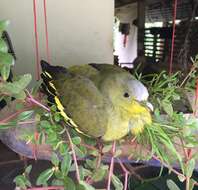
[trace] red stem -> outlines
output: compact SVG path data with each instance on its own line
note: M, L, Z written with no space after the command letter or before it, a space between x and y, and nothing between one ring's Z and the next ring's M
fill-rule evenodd
M10 115L4 119L0 121L0 124L4 124L8 122L12 119L19 115L21 113L28 110L27 108L25 109L24 109L17 111L14 113Z
M110 190L111 181L113 173L114 163L114 157L116 146L116 141L114 141L112 147L112 155L110 164L108 177L107 190Z
M67 129L66 128L66 133L68 137L70 144L71 149L74 162L76 170L76 177L79 184L80 181L80 175L78 166L77 159L73 144L71 137Z
M125 167L119 158L118 161L122 169L125 174L125 181L124 186L124 190L127 190L128 182L128 178L129 172Z
M48 31L47 16L47 11L46 0L43 0L44 15L45 23L45 31L46 45L46 51L48 63L50 63L50 54L49 51L50 53L49 48L49 42Z
M81 144L81 145L91 150L99 150L93 146L82 143Z
M49 112L50 112L50 109L46 106L41 103L32 97L32 95L27 91L26 90L27 94L27 100L42 108Z
M157 157L158 156L153 155L152 157L154 157L152 158L158 161L162 163L161 164L168 168L174 173L177 175L182 176L180 177L187 178L185 176L176 170L172 168L169 167L168 164L167 164Z
M176 22L177 10L177 0L175 0L174 5L173 20L173 25L172 40L171 52L170 59L169 70L169 74L172 74L173 58L174 50L175 34L176 24L175 20Z
M40 60L39 51L39 39L38 35L37 22L37 11L36 0L33 0L33 5L34 21L34 27L35 43L35 47L36 53L35 51L36 55L35 54L36 58L36 77L38 81L40 78L40 69L39 58Z

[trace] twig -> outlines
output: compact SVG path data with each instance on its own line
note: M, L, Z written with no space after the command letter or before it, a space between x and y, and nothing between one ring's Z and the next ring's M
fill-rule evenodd
M35 120L29 120L25 121L19 122L17 123L21 125L28 124L32 124L38 122Z
M124 186L124 190L127 190L128 182L129 171L127 170L119 158L118 161L122 169L125 174L125 179Z
M153 155L152 157L154 157L152 158L158 161L162 163L161 164L170 169L170 171L171 171L177 175L182 177L182 178L186 179L186 176L185 176L173 168L169 168L171 167L159 158L157 156Z
M136 172L137 169L132 167L129 163L124 164L126 165L128 170L130 173L131 174L136 177L136 178L142 182L144 179L138 174Z
M0 124L5 124L11 120L12 119L16 117L21 113L28 110L28 108L27 108L25 109L24 109L17 111L14 113L8 116L4 119L0 121Z
M190 177L186 177L186 190L189 190L190 182Z
M77 159L73 144L71 137L67 129L66 128L65 126L67 136L69 140L70 146L72 153L73 158L76 170L76 177L79 184L80 181L80 175L78 166Z
M93 146L86 144L81 142L81 145L91 150L99 150Z
M182 82L179 86L181 88L185 83L191 75L196 69L198 67L192 66L190 71L186 76Z
M114 141L112 147L112 155L110 164L108 177L107 190L110 190L111 181L113 173L114 163L114 156L116 148L116 141Z
M27 97L27 101L29 101L42 108L49 112L50 112L50 109L46 106L41 103L35 99L33 97L26 89Z
M12 160L8 161L0 162L0 166L2 165L13 164L19 163L24 161L22 160Z
M150 167L147 165L141 165L139 166L135 166L133 169L134 171L146 168Z
M184 143L182 138L180 136L179 138L182 146L180 147L182 147L185 158L185 162L186 160L187 162L188 156Z

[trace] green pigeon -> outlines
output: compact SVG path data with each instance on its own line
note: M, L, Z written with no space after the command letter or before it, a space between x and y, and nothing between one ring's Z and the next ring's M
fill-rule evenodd
M149 95L147 89L141 82L137 80L129 73L118 66L107 64L91 64L74 66L67 68L60 66L53 66L44 61L41 61L42 72L41 76L43 80L43 87L48 96L48 100L56 105L58 110L64 118L66 123L75 128L76 131L84 135L95 138L101 137L104 141L112 141L121 139L129 133L136 135L142 132L145 126L151 124L152 120L150 111L151 105L147 101Z

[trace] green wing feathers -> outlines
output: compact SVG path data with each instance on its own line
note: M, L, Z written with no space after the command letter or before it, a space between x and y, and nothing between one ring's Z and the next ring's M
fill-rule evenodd
M42 60L41 65L43 73L41 75L43 82L42 86L45 92L48 96L49 102L56 105L59 111L64 118L66 122L76 129L78 132L82 133L87 136L98 137L102 136L106 132L107 114L104 114L105 110L105 101L103 97L99 91L95 86L93 82L83 75L85 75L82 67L80 74L76 74L78 73L75 68L71 68L71 72L65 68L57 66L52 66ZM92 70L90 66L90 75L95 74L95 70Z

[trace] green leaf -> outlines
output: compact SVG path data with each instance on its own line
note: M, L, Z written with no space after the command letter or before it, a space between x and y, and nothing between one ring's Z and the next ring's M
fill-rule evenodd
M19 100L24 100L26 97L26 93L23 91L21 91L21 92L17 94L13 94L14 97Z
M112 145L105 145L102 150L103 153L107 153L108 152L112 149Z
M87 155L87 148L85 146L81 146L80 144L79 148L84 155Z
M26 74L22 76L20 76L18 80L11 83L12 82L9 82L5 84L0 84L0 91L5 93L12 94L18 94L27 87L27 86L30 82L32 78L30 74Z
M2 39L0 39L0 52L7 53L8 49L6 42Z
M76 155L80 158L86 157L85 156L85 154L81 149L74 145L74 149L76 153Z
M23 189L27 189L27 187L31 187L31 184L29 180L23 175L21 175L17 176L14 180L15 183L17 184L15 185Z
M12 55L8 53L0 52L0 68L1 70L3 66L10 65L8 66L14 65L14 59Z
M5 30L10 23L8 20L2 20L4 21L0 21L0 35L4 30L5 32ZM1 38L1 34L0 36Z
M46 138L45 137L45 131L44 133L43 131L39 133L39 138L38 143L41 144L45 143Z
M15 106L16 109L19 110L20 110L24 108L24 104L19 102L17 102Z
M81 138L79 137L73 137L72 140L73 144L78 145L81 143Z
M96 159L94 160L86 159L86 163L89 168L94 169L95 169L96 165Z
M0 129L3 129L1 130L12 128L17 126L17 122L7 122L9 123L1 124L0 125Z
M61 180L57 179L53 179L52 184L52 186L64 186L64 182Z
M162 103L161 103L164 110L169 116L172 116L173 114L173 109L172 104L168 101L162 101Z
M52 144L50 143L54 144L55 147L58 142L58 137L57 132L56 134L53 130L51 131L47 131L48 138L47 138L46 142Z
M71 172L75 172L76 171L76 167L74 163L73 163L70 168L69 171Z
M25 170L25 174L28 175L29 175L32 169L32 165L29 165Z
M197 182L196 180L195 182L195 180L191 178L190 181L189 190L193 190L195 185Z
M54 170L52 169L48 169L44 171L39 175L38 179L37 177L36 185L45 185L49 179L53 176L54 172Z
M95 150L89 150L88 152L89 154L95 156L93 157L97 157L99 155L99 151L97 149Z
M37 81L36 81L33 88L31 93L32 95L36 95L40 89L41 85L43 81L41 80Z
M121 149L117 149L115 153L115 157L117 157L121 155L122 154L122 150Z
M170 180L167 180L167 185L169 189L170 190L180 190L178 186L176 185L174 181Z
M85 168L81 166L80 168L79 166L80 179L83 180L84 180L84 178L88 176L92 176L92 172L90 170L86 169Z
M112 176L112 182L116 190L123 190L123 185L119 178L117 176L113 175Z
M95 190L95 188L83 181L80 181L78 187L77 185L77 190Z
M58 122L61 120L61 116L59 112L56 112L54 115L54 119L57 123Z
M181 175L176 176L178 177L179 181L184 182L186 179L186 177Z
M76 189L75 184L71 178L69 177L65 177L64 180L64 186L69 190L75 190Z
M53 104L50 108L50 109L52 112L56 112L57 111L57 107L54 105Z
M14 181L16 184L16 186L23 188L21 189L26 189L26 184L25 183L24 176L22 175L18 176L14 179Z
M28 110L30 111L25 111L19 114L17 118L17 120L22 121L32 118L32 116L34 112L33 110Z
M59 160L58 156L54 153L52 153L51 161L53 165L57 167L59 164Z
M61 155L65 155L68 151L69 147L67 144L63 143L61 143L59 147L59 150Z
M64 179L65 176L64 176L60 170L56 170L54 174L56 178L60 180Z
M8 78L10 74L10 65L6 65L2 67L1 70L1 75L4 81L6 81Z
M92 179L96 182L101 181L105 176L107 172L107 170L103 168L98 168L93 175Z
M195 168L195 163L196 165L195 159L192 158L192 159L187 162L186 169L186 175L187 177L191 177Z
M71 166L72 160L71 156L68 152L63 158L63 161L61 163L61 171L66 177L68 173Z
M46 129L51 128L51 126L50 122L46 120L42 120L40 123L40 124L42 127L42 128Z
M83 166L80 166L79 169L80 180L84 180L84 176L85 178L84 174L84 170Z

